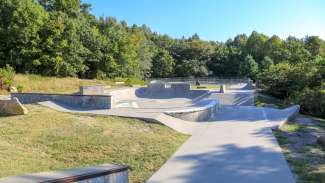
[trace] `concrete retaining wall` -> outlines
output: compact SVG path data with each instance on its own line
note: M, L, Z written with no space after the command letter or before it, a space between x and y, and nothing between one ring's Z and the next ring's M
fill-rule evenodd
M27 174L25 175L8 177L0 179L0 183L42 183L49 182L53 183L66 182L89 183L128 183L128 166L123 166L112 164L105 164L99 166L80 168L70 170L62 171L45 172L41 173Z
M18 98L21 103L25 104L38 103L38 102L51 101L61 104L78 108L87 109L109 109L112 107L111 100L111 96L107 95L79 95L57 94L53 94L33 93L12 93L10 97L14 97Z

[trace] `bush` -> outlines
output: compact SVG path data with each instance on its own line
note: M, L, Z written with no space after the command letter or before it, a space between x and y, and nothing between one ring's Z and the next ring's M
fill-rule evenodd
M21 85L17 85L17 89L18 93L22 93L23 91L23 86Z
M317 71L318 71L317 67L313 65L301 64L297 64L295 65L287 63L281 63L270 67L270 69L265 71L261 73L258 77L261 82L261 86L265 91L265 92L277 97L282 98L290 97L289 96L297 91L301 91L306 87L313 87L319 85L319 81L317 79Z
M301 91L298 91L291 95L288 100L292 102L297 103L301 105L301 112L325 118L325 87L323 87L312 89L311 89L307 87Z
M0 89L4 89L9 90L9 89L12 84L14 80L15 72L13 68L11 66L7 65L5 66L7 67L1 68L0 69Z

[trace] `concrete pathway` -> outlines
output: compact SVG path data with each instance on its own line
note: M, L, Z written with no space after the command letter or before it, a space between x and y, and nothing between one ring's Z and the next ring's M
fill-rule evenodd
M269 111L262 108L246 107L226 107L218 113L218 118L213 122L205 123L203 128L201 128L199 133L194 134L146 183L218 183L290 183L294 183L295 181L282 154L281 150L270 128L273 122L269 122L265 115L273 111Z

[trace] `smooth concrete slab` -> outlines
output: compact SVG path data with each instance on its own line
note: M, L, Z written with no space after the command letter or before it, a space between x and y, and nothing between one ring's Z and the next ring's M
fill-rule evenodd
M146 183L217 183L276 183L294 183L295 181L278 144L269 127L268 121L264 117L264 110L252 107L238 107L235 112L229 108L219 112L219 115L224 115L224 117L217 119L214 122L204 123L204 127L200 129L200 132L193 135Z

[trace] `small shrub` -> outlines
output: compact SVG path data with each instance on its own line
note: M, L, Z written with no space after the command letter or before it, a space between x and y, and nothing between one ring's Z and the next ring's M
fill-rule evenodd
M23 86L21 85L17 85L17 89L18 93L22 93L23 91Z
M0 69L0 89L6 89L8 90L12 84L14 79L15 73L14 69L11 66L7 65L5 66L7 67L1 68Z

